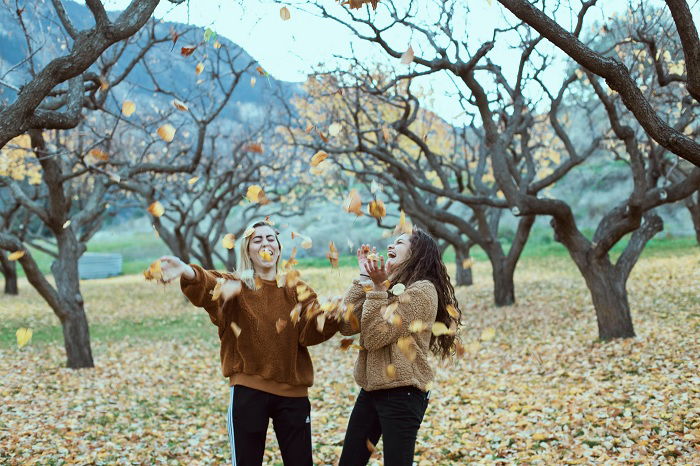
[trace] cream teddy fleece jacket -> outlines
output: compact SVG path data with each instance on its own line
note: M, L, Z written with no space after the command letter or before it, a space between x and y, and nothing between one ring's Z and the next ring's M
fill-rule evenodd
M359 331L346 322L341 322L340 331L344 336L360 333L359 343L361 347L355 364L354 375L356 382L367 391L406 386L414 386L424 391L433 377L433 373L427 361L432 325L435 321L438 303L437 292L434 285L430 281L424 280L411 284L400 297L391 296L385 291L365 291L361 283L355 280L344 296L345 306L351 306L360 324ZM411 323L418 320L425 324L425 330L415 333L409 330ZM392 364L393 369L386 370Z

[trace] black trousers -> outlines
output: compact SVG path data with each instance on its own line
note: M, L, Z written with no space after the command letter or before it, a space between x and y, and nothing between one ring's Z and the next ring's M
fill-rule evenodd
M308 397L285 397L238 385L230 388L230 401L227 419L229 439L232 453L232 464L236 466L258 466L262 465L269 418L272 420L284 464L294 466L312 466L312 449L310 415L310 403Z
M367 445L367 439L374 445L383 437L384 453L384 465L389 466L412 466L417 434L428 404L428 394L414 387L400 387L390 389L371 391L360 390L349 421L339 465L344 466L367 465L371 453Z

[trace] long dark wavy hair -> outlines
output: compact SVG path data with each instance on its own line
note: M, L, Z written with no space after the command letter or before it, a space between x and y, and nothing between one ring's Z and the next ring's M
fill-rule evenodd
M445 358L452 354L455 344L457 332L461 324L461 314L447 270L441 256L439 248L435 240L420 228L414 226L410 239L409 256L392 271L390 279L392 285L402 283L407 287L420 280L428 280L436 287L438 302L436 321L444 323L452 332L448 335L435 336L431 334L430 347L433 353ZM448 306L453 306L456 317L451 316L448 310Z

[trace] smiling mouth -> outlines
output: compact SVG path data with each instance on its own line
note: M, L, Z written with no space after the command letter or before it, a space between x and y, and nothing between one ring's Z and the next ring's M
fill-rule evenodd
M387 257L390 258L394 258L396 257L396 253L393 251L388 251L387 253Z

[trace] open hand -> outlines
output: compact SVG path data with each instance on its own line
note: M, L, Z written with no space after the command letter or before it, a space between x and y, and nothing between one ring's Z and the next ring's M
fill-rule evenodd
M387 291L388 273L385 267L384 258L383 256L379 256L379 261L370 258L365 265L365 271L372 281L376 290Z
M160 259L161 263L162 279L166 283L176 279L183 275L188 279L193 279L195 276L195 272L189 265L184 263L180 258L173 256L162 256Z
M376 247L371 247L367 244L362 244L357 251L358 264L361 276L367 274L365 266L367 265L372 255L376 256Z

